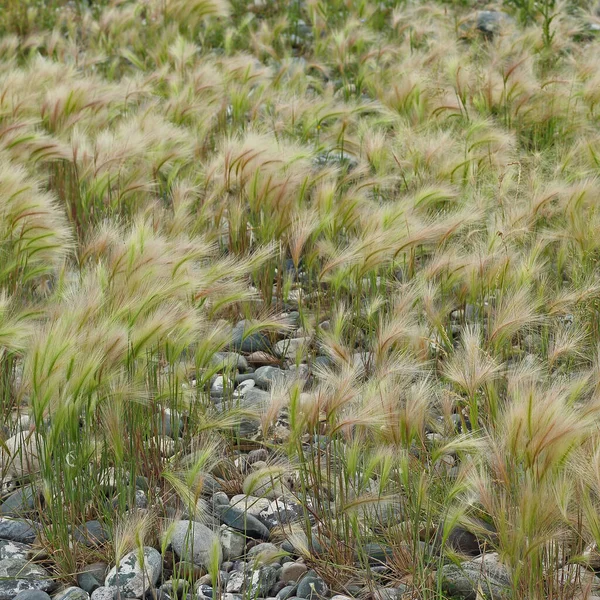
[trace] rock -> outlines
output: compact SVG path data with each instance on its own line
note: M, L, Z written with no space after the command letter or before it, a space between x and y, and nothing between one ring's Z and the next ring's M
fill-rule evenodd
M254 373L256 385L261 388L267 390L271 388L276 382L283 382L290 375L285 371L277 367L271 366L261 366Z
M89 572L83 572L77 574L76 580L79 587L84 590L89 594L91 594L97 589L102 586L100 582L104 580L104 576L100 580L95 577L93 573Z
M260 543L250 549L247 553L247 560L255 564L268 564L279 561L281 555L281 550L271 543Z
M53 600L91 600L88 592L79 587L72 586L65 589L53 596Z
M246 379L238 384L233 394L233 398L238 399L243 398L248 391L256 386L256 383L253 378L251 379Z
M563 592L559 596L568 598L577 597L583 597L587 598L587 593L596 593L600 592L600 579L596 576L594 572L587 570L583 565L569 564L558 569L553 572L552 577L554 585Z
M308 337L301 337L299 338L292 338L279 341L275 345L275 349L278 355L287 359L294 360L300 353L300 356L304 357L312 340Z
M267 407L271 401L271 397L270 393L253 387L250 387L245 390L243 394L238 400L241 407L244 407L258 409Z
M187 580L193 582L197 581L206 574L206 569L190 562L184 561L180 561L175 568L175 572L178 577L182 580Z
M282 543L282 550L291 554L301 554L307 551L319 554L323 553L324 549L316 534L311 532L311 537L310 544L307 535L303 532L299 531Z
M0 516L11 516L18 517L34 509L38 500L38 495L37 487L32 484L28 484L11 493L0 505Z
M245 574L241 571L232 571L230 575L229 579L226 585L226 592L235 594L240 593L243 591L245 583Z
M285 583L292 581L296 582L307 572L307 568L305 564L298 562L289 562L284 564L280 573L280 581L287 582Z
M217 505L228 505L230 504L229 499L226 493L221 491L217 492L215 492L212 496L212 505L213 507Z
M241 351L247 353L252 353L257 351L266 352L273 352L272 344L267 336L259 332L256 332L244 335L249 328L249 326L245 320L242 320L233 327L232 334L232 339L228 346L229 350Z
M175 439L174 441L171 437L159 435L158 436L154 436L147 440L144 445L148 449L152 449L157 448L161 456L167 458L171 457L175 454L176 446Z
M247 590L251 595L251 597L266 597L269 595L269 591L275 584L277 580L278 570L271 566L262 566L257 570L255 570L251 573L250 580L247 586Z
M140 554L139 550L132 551L124 556L121 560L119 565L112 568L109 572L105 580L105 587L117 587L122 596L133 598L141 598L152 587L154 587L161 573L162 567L162 558L160 553L152 547L143 547L143 563L140 559Z
M7 517L0 517L0 540L10 540L23 543L33 543L35 540L40 526L37 522L16 519Z
M259 461L263 461L266 462L269 458L269 452L264 448L262 448L250 451L247 456L247 461L250 465L255 463Z
M231 497L230 503L231 505L256 517L258 517L262 511L270 506L270 501L266 498L259 498L254 496L242 494Z
M328 589L324 581L318 576L314 570L310 570L306 574L298 584L297 592L296 593L299 598L304 598L312 600L319 598L323 598L326 596Z
M50 600L50 596L45 592L38 590L26 590L18 593L14 598L14 600Z
M278 600L287 600L291 598L294 594L296 590L297 586L295 584L293 585L289 585L284 587L278 592L277 592L276 596Z
M369 565L380 565L387 562L388 559L393 556L393 551L391 547L380 543L366 543L363 549L369 560Z
M246 537L240 533L225 526L222 526L220 533L221 544L223 551L223 556L225 560L233 560L241 557L244 555L246 546Z
M257 470L248 475L244 481L243 488L245 494L274 500L280 496L289 495L290 491L294 488L294 478L292 474L282 469L269 467Z
M459 566L453 564L442 566L442 588L450 594L458 596L467 600L478 600L478 588L482 592L483 598L496 600L502 598L507 598L511 582L510 576L506 567L499 562L498 553L491 553L463 563Z
M199 600L205 600L212 599L214 590L210 585L206 584L200 584L195 587L196 594Z
M42 447L43 441L41 437L33 433L25 432L20 432L5 441L4 446L0 451L0 472L5 476L11 476L19 479L25 476L39 471L38 449Z
M249 371L259 366L274 365L280 365L280 359L267 352L258 351L247 355L247 360L249 364L254 365L254 367L250 367Z
M156 417L155 420L157 425L158 433L175 439L179 437L184 427L184 424L180 414L168 408L164 408Z
M507 14L501 12L488 10L482 10L477 13L476 25L477 29L487 37L492 37L497 34L511 21Z
M409 587L400 583L398 587L393 587L379 588L373 592L373 600L402 600L407 592L409 592Z
M135 492L134 504L134 508L139 509L146 509L148 506L148 499L146 493L140 489L136 489Z
M116 600L119 591L117 587L105 587L103 586L96 589L91 595L91 600Z
M206 526L201 523L193 521L182 520L177 523L174 529L171 542L173 549L178 557L182 560L192 562L196 565L208 568L216 552L219 567L223 558L223 554L218 535Z
M277 570L269 566L263 566L256 570L244 571L236 571L232 572L226 586L227 593L245 593L246 597L254 598L267 596L269 591L276 582L277 578Z
M488 543L494 539L495 535L495 530L490 524L480 519L472 518L473 526L468 526L457 525L450 533L447 540L447 544L455 551L469 556L477 556L481 554ZM440 527L436 536L435 543L436 547L439 547L443 533L443 527ZM473 529L482 530L473 533Z
M222 396L224 392L225 381L223 376L219 374L214 380L211 386L210 392L212 397L212 395Z
M92 575L96 579L101 582L104 582L107 573L109 569L109 567L106 563L102 562L90 563L92 564L87 565L82 569L81 574L87 573ZM78 585L84 589L83 586L78 583Z
M211 363L221 371L228 370L238 370L242 373L245 373L248 368L248 363L245 357L236 352L216 352L211 359Z
M10 540L0 540L0 560L3 560L7 558L26 559L31 549L30 545Z
M241 532L250 537L265 540L269 538L269 531L264 524L260 522L257 518L233 506L229 507L225 506L219 506L215 508L220 518L222 523L236 530Z
M78 527L73 530L73 538L78 542L83 544L88 547L94 547L101 546L109 540L108 533L105 527L97 520L87 521L83 526Z
M52 591L55 587L55 583L45 569L24 559L7 559L0 560L0 600L12 600L21 592L31 592L35 591L48 592Z
M288 498L283 497L273 501L264 509L258 515L261 521L270 529L280 525L286 525L291 523L298 522L304 519L304 510L301 504Z

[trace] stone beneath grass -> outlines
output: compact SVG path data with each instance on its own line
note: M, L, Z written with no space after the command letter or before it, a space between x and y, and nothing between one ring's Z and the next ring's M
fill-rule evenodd
M279 561L281 557L281 550L271 543L261 543L254 546L247 552L247 560L252 562L254 564L270 564Z
M229 350L235 350L250 353L258 351L272 352L272 345L268 337L259 332L250 333L249 335L243 335L248 331L250 327L243 319L233 327L231 341L229 345Z
M234 529L243 533L247 536L258 539L269 539L269 529L255 517L250 514L232 506L218 506L216 509L222 523Z
M0 451L0 470L4 476L8 476L20 478L32 473L39 471L38 448L43 442L39 436L25 432L20 432L6 440L3 447Z
M243 373L248 369L248 363L245 357L236 352L217 352L212 357L211 361L214 366L218 367L220 371L227 370L234 370L236 369Z
M448 537L447 542L448 546L457 552L463 554L470 556L476 556L481 555L486 545L495 537L495 532L492 526L486 522L480 519L472 519L473 524L477 529L470 530L463 526L459 525L453 528ZM443 525L438 531L436 537L435 546L439 547L443 530Z
M509 587L511 582L508 570L499 560L497 553L491 553L463 563L459 566L453 564L442 567L442 588L451 595L455 595L468 600L478 600L478 590L481 590L482 597L488 600L496 600L508 597Z
M105 527L97 520L87 521L83 526L78 527L73 530L73 538L78 542L83 544L88 547L96 547L102 545L109 540L108 533Z
M193 521L182 520L177 523L174 529L171 543L174 551L181 560L193 562L196 565L208 568L212 562L215 551L219 566L223 559L222 547L217 534L201 523Z
M35 540L40 526L36 522L11 518L0 517L0 540L10 540L23 543L33 543Z
M174 438L178 438L183 430L184 424L179 413L171 411L169 408L165 408L156 416L155 421L158 429L158 433L164 435Z
M32 484L28 484L10 494L0 506L0 515L5 516L21 516L35 508L38 497L37 487Z
M298 338L293 338L282 340L276 343L275 349L279 356L290 359L295 359L298 353L302 353L303 357L311 341L310 337L300 337Z
M52 600L91 600L88 592L79 587L73 586L61 591L54 596Z
M270 505L270 501L266 498L259 498L255 496L243 494L239 494L232 497L230 501L231 506L233 506L256 517L259 517L260 513Z
M109 587L101 586L94 591L91 596L91 600L116 600L119 591L117 587Z
M244 592L247 597L254 598L261 597L263 598L267 596L269 591L277 581L277 569L270 566L263 566L258 569L247 572L238 571L232 572L226 586L227 593L239 593Z
M14 600L50 600L50 596L45 592L37 590L26 590L18 593L14 598Z
M223 526L220 532L220 536L224 560L233 560L242 557L244 554L246 546L246 537L240 533L225 526Z
M295 594L297 586L295 585L289 585L282 588L276 595L278 600L288 600Z
M24 559L5 559L0 561L0 600L13 600L20 592L31 591L51 592L55 587L55 583L45 569Z
M100 587L102 587L100 581L90 572L78 573L76 580L78 585L78 586L84 590L89 594L91 594Z
M129 553L122 558L118 567L113 567L106 577L105 584L106 587L118 587L122 597L141 598L152 587L156 584L160 575L162 568L162 558L159 552L153 548L149 547L143 547L143 561L140 561L140 552L136 550Z
M304 511L302 505L288 498L279 498L271 502L258 515L261 521L271 529L277 526L302 521L304 518Z
M289 495L290 491L294 486L293 474L267 467L256 471L249 474L244 481L243 485L243 489L246 494L270 499L274 500L281 496ZM260 463L255 463L256 467Z
M314 570L310 570L306 574L298 584L297 591L296 593L298 597L313 600L320 598L324 598L327 594L328 589L326 583L318 576Z
M287 582L285 583L292 581L296 582L307 572L307 568L305 564L298 562L289 562L284 564L281 570L279 577L280 581Z
M31 549L30 545L9 540L0 540L0 561L9 558L22 559L26 559Z
M284 382L289 375L289 373L277 367L271 366L264 366L258 368L254 373L256 385L261 388L267 390L271 388L276 382Z

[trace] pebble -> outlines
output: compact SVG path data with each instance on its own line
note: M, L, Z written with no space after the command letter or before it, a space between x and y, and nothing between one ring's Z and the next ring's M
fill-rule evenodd
M313 600L324 597L327 593L328 589L323 579L318 576L314 570L310 570L306 574L298 584L297 593L296 591L298 597Z
M79 587L73 586L65 589L53 596L53 600L90 600L90 596L88 592Z
M450 594L459 596L467 600L476 600L479 596L478 589L482 592L484 599L501 598L510 587L511 579L507 569L500 561L497 553L490 553L463 563L459 566L453 564L442 566L442 588Z
M293 596L296 590L297 586L294 584L295 585L290 585L283 587L278 593L277 591L276 597L280 600L287 600Z
M45 592L38 590L25 590L18 593L14 598L14 600L50 600L50 596Z
M109 587L101 586L94 591L91 595L91 600L116 600L118 593L118 587Z
M307 572L307 568L305 564L298 562L288 562L283 565L280 575L280 580L284 582L297 581Z
M264 524L250 514L243 511L233 506L219 506L215 508L220 518L222 523L234 529L242 532L249 537L265 540L269 538L269 531Z
M245 494L274 500L289 493L294 486L294 478L292 474L280 469L269 467L261 468L260 461L258 461L254 463L254 471L245 478L243 485L243 490Z
M73 538L78 542L83 544L88 547L96 547L101 545L108 541L108 533L105 527L98 520L92 520L87 522L82 526L78 527L73 530Z
M171 543L174 551L181 560L193 562L196 565L208 568L211 563L214 551L216 554L219 566L223 558L221 543L217 534L202 523L185 520L180 520L175 526L172 536Z
M0 560L11 558L23 559L27 558L31 549L31 545L9 540L0 540Z
M18 517L34 509L38 498L38 494L37 487L33 484L28 484L13 492L0 504L0 515Z
M259 517L260 513L270 505L270 501L265 498L260 498L253 496L244 494L240 494L232 497L229 503L233 506L256 517Z
M232 530L226 526L222 526L220 533L221 544L222 546L223 556L225 560L233 560L242 557L244 554L246 546L246 537L237 531Z
M33 543L37 537L37 533L40 527L38 523L31 521L15 519L7 517L0 517L0 539L5 540L10 540L23 543Z
M141 598L152 587L156 585L162 569L162 558L160 553L152 547L143 547L143 566L140 562L138 549L125 555L121 560L118 569L116 565L109 572L105 580L105 587L118 587L121 595L136 598Z
M3 477L10 476L17 478L22 478L26 475L39 471L38 449L43 443L42 439L37 435L26 432L20 432L5 441L0 453L0 471L3 475Z
M275 562L280 559L281 550L271 543L261 543L252 547L247 553L247 559L257 564L266 564Z
M280 525L284 525L300 521L304 518L304 510L301 504L285 497L273 501L259 513L259 519L271 529Z
M4 559L0 561L0 600L12 600L21 592L32 591L50 592L57 586L45 569L24 559Z

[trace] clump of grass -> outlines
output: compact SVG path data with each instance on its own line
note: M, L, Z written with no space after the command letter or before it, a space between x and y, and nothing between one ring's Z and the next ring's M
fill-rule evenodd
M9 456L22 466L18 477L3 467L6 486L31 481L43 492L44 503L34 508L56 575L66 581L94 557L112 561L145 544L168 546L167 513L207 518L206 485L215 476L230 495L294 474L289 494L304 506L303 521L280 531L337 591L377 594L380 587L406 583L415 597L442 599L443 561L452 556L451 529L480 517L497 529L490 546L510 569L512 598L575 597L576 590L556 584L564 565L573 570L592 543L600 544L598 520L598 233L597 36L585 11L552 3L506 3L495 34L479 32L475 5L410 2L401 7L332 1L294 4L211 0L142 2L61 3L7 2L0 22L0 166L0 400L3 411L3 466L21 422L36 457ZM232 392L234 369L217 367L213 355L228 348L235 323L246 322L239 345L260 336L270 353L250 360L297 367L300 375L276 384L264 406L247 408ZM107 524L108 543L93 550L73 542L73 529L93 518ZM269 464L248 477L236 454L256 444L270 449ZM274 349L293 334L297 325L306 339L288 359ZM208 390L219 371L225 378L224 402L218 407ZM142 481L151 513L132 511ZM183 424L166 442L163 429L167 413ZM368 554L374 547L382 552L383 571ZM257 427L250 440L239 433L249 422ZM216 553L209 570L213 583L219 578Z

